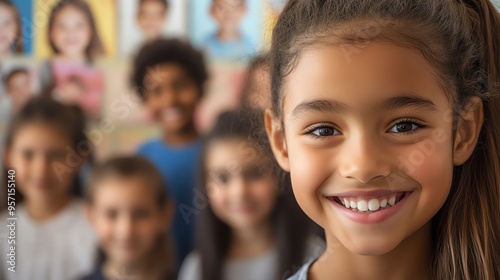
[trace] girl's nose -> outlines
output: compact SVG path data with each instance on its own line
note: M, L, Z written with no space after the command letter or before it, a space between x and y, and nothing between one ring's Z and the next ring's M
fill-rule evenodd
M365 135L351 136L350 139L346 139L346 143L343 149L342 154L339 158L339 172L343 177L356 180L362 183L367 183L377 178L386 178L391 172L392 168L389 159L390 156L386 150L377 141L374 137L368 137Z
M122 215L117 223L117 232L118 237L125 238L129 237L132 233L133 227L133 221L132 217L129 216L131 215Z
M39 180L43 180L47 178L49 173L50 171L51 173L51 164L47 157L42 156L38 156L33 159L32 169L31 170L33 177Z
M241 198L245 196L247 192L248 188L248 185L246 181L242 176L238 176L232 180L230 188L231 196L235 198Z

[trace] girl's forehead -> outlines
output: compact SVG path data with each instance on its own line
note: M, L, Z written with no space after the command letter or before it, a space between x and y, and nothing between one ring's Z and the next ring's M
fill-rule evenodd
M49 146L60 147L62 142L64 144L63 148L71 144L72 141L71 136L64 132L63 128L58 126L55 124L51 124L45 123L40 121L40 122L29 123L21 126L17 129L14 135L13 142L14 145L28 145L45 146Z
M77 7L72 5L70 5L63 7L55 16L56 20L58 18L71 19L75 19L74 17L78 17L76 19L78 19L81 17L86 17L85 12L81 10L81 9Z
M216 139L210 142L207 148L207 159L206 161L209 168L222 169L230 169L234 167L243 167L257 165L262 161L262 151L254 143L239 137L233 137L225 139Z
M373 42L366 45L353 45L315 46L303 51L291 72L286 78L283 90L283 112L285 117L293 112L294 108L305 101L317 99L332 99L349 107L365 110L378 106L386 100L398 96L411 96L432 101L437 106L449 106L446 92L435 70L419 51L383 42Z

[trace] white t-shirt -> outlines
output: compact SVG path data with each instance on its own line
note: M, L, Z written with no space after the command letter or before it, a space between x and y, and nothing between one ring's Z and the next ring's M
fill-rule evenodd
M9 271L8 255L10 246L7 242L10 231L6 225L10 223L6 211L0 215L2 224L0 228L0 279L13 280L68 280L77 279L93 271L97 255L97 240L84 215L83 202L74 200L67 207L50 220L42 223L31 220L23 204L16 206L15 218L17 217L15 232L16 241L15 262L15 272Z
M251 258L238 260L229 260L224 263L222 272L224 280L275 280L278 274L279 264L279 258L277 249L273 249L259 256ZM181 267L178 280L201 280L202 278L201 256L196 252L192 252L185 259ZM312 238L311 236L307 241L306 255L304 262L314 259L322 254L326 245L322 239L318 237Z

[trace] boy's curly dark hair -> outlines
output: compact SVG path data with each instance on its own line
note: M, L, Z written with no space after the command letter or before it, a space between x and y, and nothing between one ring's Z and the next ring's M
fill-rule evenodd
M144 99L145 86L144 83L145 78L149 71L158 65L165 64L176 64L183 68L186 72L194 81L197 85L200 91L200 95L203 95L203 86L208 78L208 72L204 61L203 54L199 51L193 48L190 44L177 39L158 39L143 46L135 58L133 64L133 71L131 79L132 85L139 96Z

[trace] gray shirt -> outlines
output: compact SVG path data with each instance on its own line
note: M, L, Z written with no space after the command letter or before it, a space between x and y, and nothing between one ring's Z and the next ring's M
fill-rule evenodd
M236 260L227 260L223 265L223 279L230 280L275 280L278 272L279 264L279 258L277 249L273 249L259 256L252 258ZM192 252L184 261L180 271L178 280L198 280L202 279L201 270L201 257L197 252ZM307 246L304 263L306 261L311 263L322 254L325 249L326 245L322 239L318 237L309 237L307 241ZM298 278L296 279L307 279L305 278ZM289 278L295 280L296 278Z
M245 259L224 261L223 270L223 279L233 280L237 279L240 280L273 280L278 272L278 253L276 250L272 250L257 257ZM178 280L202 280L201 269L201 256L196 253L191 253L185 260L181 268Z

